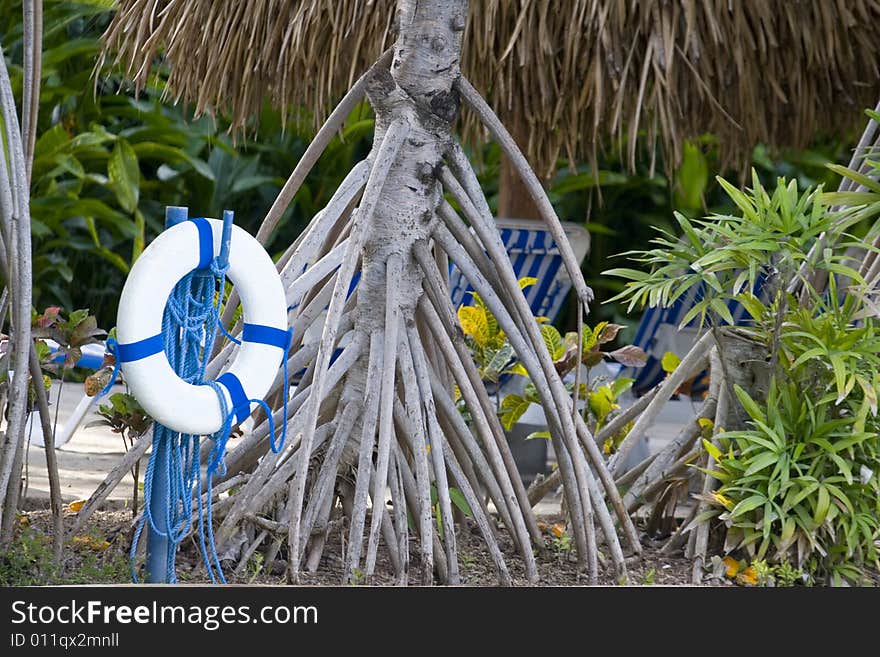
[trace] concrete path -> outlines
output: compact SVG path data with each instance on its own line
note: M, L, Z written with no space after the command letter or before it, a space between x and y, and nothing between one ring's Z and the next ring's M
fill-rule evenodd
M72 436L66 443L57 448L57 454L62 493L65 502L88 498L126 451L122 437L107 427L89 427L88 425L101 419L96 413L98 404L93 404ZM49 489L44 448L42 444L42 433L37 414L33 412L28 428L30 440L27 462L28 483L26 497L34 505L44 505L49 496ZM57 434L64 434L64 429L84 395L82 383L65 383L61 391ZM127 476L110 496L111 504L116 507L131 497L133 483L131 476ZM55 382L50 393L50 404L54 414L61 385ZM122 391L122 386L116 386L112 392ZM146 456L143 461L142 471L146 464Z

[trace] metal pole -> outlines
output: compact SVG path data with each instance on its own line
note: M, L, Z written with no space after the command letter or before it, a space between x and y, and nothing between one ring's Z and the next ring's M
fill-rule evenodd
M167 485L168 477L168 450L170 446L165 440L158 444L154 440L153 447L155 464L150 507L150 511L157 528L164 536L158 533L147 523L146 582L151 583L165 583L169 581L168 562L168 527L166 526L168 495ZM188 219L188 208L175 206L166 207L165 229L169 228Z

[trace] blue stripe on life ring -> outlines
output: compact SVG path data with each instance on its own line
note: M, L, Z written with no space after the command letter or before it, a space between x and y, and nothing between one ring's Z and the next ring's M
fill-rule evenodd
M246 420L250 414L250 403L241 383L239 379L231 372L226 372L219 377L216 382L223 385L229 393L232 401L233 410L236 419L236 423L240 424Z
M208 221L204 218L192 218L191 221L195 224L198 231L199 239L199 264L197 269L205 269L209 268L214 257L213 231Z
M289 345L291 335L289 331L258 324L251 324L245 323L243 327L242 337L242 341L247 342L264 344L277 347L286 350Z
M117 356L120 362L127 362L136 361L151 356L164 350L164 340L162 334L158 334L133 343L121 344L117 344Z

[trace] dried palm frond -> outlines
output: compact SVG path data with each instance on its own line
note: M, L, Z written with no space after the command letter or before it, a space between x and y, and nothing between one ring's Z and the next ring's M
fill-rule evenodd
M758 142L774 147L802 147L818 133L845 134L861 121L859 109L873 105L880 90L879 42L874 28L880 21L880 0L788 0L639 0L473 0L465 40L462 71L484 93L506 123L517 127L530 160L540 172L552 172L559 158L595 157L596 148L613 140L621 145L623 159L633 167L638 140L645 140L650 148L662 147L667 167L679 162L684 140L709 132L718 137L725 164L744 164ZM174 100L192 101L199 112L231 111L235 130L243 130L267 100L285 112L300 104L312 109L318 122L355 78L394 41L394 0L119 0L119 10L106 35L106 50L117 53L129 76L141 87L160 54L170 67L169 82ZM465 131L471 139L482 137L474 117L465 116Z

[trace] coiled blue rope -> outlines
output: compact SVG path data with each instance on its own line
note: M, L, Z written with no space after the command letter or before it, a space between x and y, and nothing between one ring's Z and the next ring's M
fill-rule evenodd
M179 433L155 421L153 428L153 449L144 476L144 512L136 528L130 552L131 581L138 582L135 557L138 544L145 527L157 535L166 538L166 583L176 583L175 558L180 544L193 525L193 497L195 492L200 551L211 581L226 583L214 540L212 498L214 476L225 474L225 454L235 415L228 403L222 387L214 381L204 381L205 372L219 328L232 342L241 343L223 328L219 318L224 298L231 231L232 213L224 213L224 227L220 254L212 260L209 268L191 272L176 285L166 305L162 325L162 334L165 353L173 370L187 383L210 386L216 393L224 422L219 431L208 437L212 444L205 467L206 495L203 503L200 481L200 436ZM261 406L268 417L271 450L276 453L281 450L286 440L289 388L286 348L283 357L283 421L280 440L276 440L275 423L269 404L259 398L247 401ZM169 496L163 505L164 516L159 523L153 515L152 506L158 459L165 459L160 469L165 478L160 487ZM107 349L116 359L110 381L103 392L108 392L117 377L120 365L119 344L108 338ZM288 347L291 333L288 329Z

